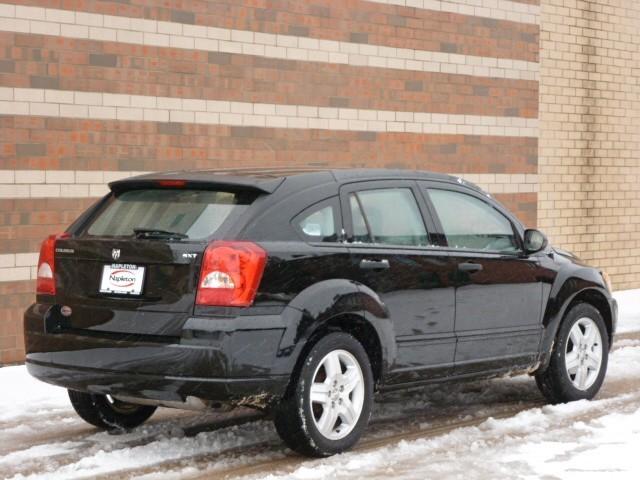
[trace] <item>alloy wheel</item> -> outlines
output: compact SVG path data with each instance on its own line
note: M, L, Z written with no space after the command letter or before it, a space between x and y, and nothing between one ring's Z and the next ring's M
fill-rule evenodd
M365 388L363 375L360 365L354 356L346 350L334 350L327 354L320 362L314 373L310 391L310 401L315 425L320 433L328 439L338 440L347 436L357 424L363 410Z
M569 333L565 348L565 366L568 376L575 388L583 391L589 389L595 382L598 377L602 363L602 338L597 324L591 318L583 317L576 321Z

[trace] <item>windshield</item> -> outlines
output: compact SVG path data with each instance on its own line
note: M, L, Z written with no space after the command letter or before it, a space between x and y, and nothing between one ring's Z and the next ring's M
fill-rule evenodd
M97 236L128 237L144 231L148 234L159 236L174 234L174 238L202 239L211 236L229 216L232 212L240 214L250 203L247 195L221 191L186 189L142 189L127 191L112 197L98 213L86 231L86 235Z

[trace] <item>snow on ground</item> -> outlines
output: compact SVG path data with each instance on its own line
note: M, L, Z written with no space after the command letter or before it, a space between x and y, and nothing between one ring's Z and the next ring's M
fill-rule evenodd
M312 461L289 471L259 477L271 480L287 479L362 478L374 479L390 477L409 480L436 479L529 479L596 480L607 479L632 480L640 477L640 467L636 456L640 447L640 347L626 347L613 353L611 380L633 381L629 393L619 394L593 401L581 401L568 404L527 409L511 417L503 419L488 419L476 426L457 428L443 435L400 442L365 452L351 452L328 459Z
M71 407L65 390L32 380L23 366L0 368L0 478L12 479L133 478L155 479L236 477L280 479L358 478L449 479L596 479L637 479L640 475L635 456L640 449L640 333L640 314L640 290L615 293L620 305L619 331L627 334L614 345L605 386L595 401L545 407L533 381L527 376L468 383L458 383L384 396L376 402L372 425L354 451L324 460L309 460L294 455L282 445L271 423L242 412L234 417L160 409L147 425L120 436L97 431L77 417Z
M614 292L614 298L618 301L619 316L618 333L625 333L633 331L640 331L640 290L627 290L623 291Z
M2 385L2 394L0 398L0 422L17 421L24 417L34 418L40 415L62 414L69 411L69 401L67 391L30 378L26 372L26 368L22 366L17 367L5 367L0 370L0 385Z

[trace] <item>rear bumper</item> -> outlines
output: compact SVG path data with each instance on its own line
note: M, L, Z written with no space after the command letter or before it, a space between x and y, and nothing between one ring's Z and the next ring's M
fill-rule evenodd
M42 381L74 390L168 401L181 401L193 396L213 401L250 404L254 400L261 405L283 395L288 383L293 366L280 349L281 340L287 325L283 315L263 315L258 317L190 318L186 321L181 338L104 332L93 330L75 330L56 317L57 313L49 305L35 304L26 311L24 318L25 328L26 362L29 373Z
M127 396L162 401L181 402L191 396L223 403L240 403L248 405L262 406L281 396L287 385L289 376L276 376L257 378L206 378L145 374L84 367L79 365L60 365L27 359L26 363L29 373L39 380L69 389L94 393Z

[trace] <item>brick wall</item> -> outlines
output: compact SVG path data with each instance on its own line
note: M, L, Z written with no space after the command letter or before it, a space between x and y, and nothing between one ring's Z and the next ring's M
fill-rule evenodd
M108 181L146 171L185 168L217 168L245 166L333 166L414 168L462 175L486 188L532 226L537 221L539 0L189 0L158 2L151 0L24 0L0 2L0 219L0 364L22 360L21 312L32 300L38 247L45 234L62 230L84 209L105 192Z
M553 242L573 251L586 260L605 269L611 275L615 289L636 288L640 285L640 189L640 66L639 47L640 3L634 0L600 0L594 1L544 0L541 9L540 136L538 225L550 235Z

